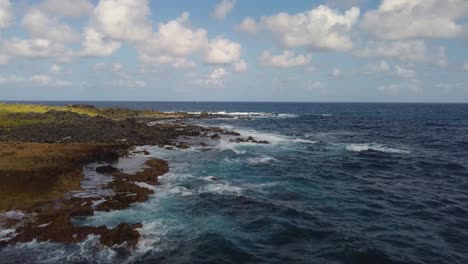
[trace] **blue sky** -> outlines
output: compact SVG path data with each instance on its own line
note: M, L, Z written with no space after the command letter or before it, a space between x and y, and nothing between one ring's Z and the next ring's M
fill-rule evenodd
M120 100L165 101L318 101L425 102L468 102L468 0L334 0L312 1L262 0L258 1L236 0L173 1L121 0L64 0L18 1L0 0L0 100Z

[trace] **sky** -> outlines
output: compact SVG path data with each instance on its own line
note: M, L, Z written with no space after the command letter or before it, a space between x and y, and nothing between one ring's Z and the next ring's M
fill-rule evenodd
M208 0L198 1L176 0L167 1L157 0L0 0L0 100L147 101L280 101L315 102L468 102L468 0L263 0Z

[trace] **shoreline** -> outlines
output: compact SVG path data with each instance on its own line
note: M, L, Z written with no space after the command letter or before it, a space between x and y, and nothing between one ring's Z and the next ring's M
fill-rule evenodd
M90 235L100 235L100 244L128 253L137 245L140 235L137 229L142 227L141 223L122 223L111 229L105 226L73 226L72 219L78 217L84 218L94 215L94 211L109 211L126 209L133 204L147 201L154 191L141 185L146 184L153 186L158 184L158 178L170 170L167 161L148 157L140 171L133 174L128 174L109 165L111 162L135 152L135 147L144 145L157 146L170 150L191 148L191 146L179 138L207 138L211 140L219 140L221 134L235 137L231 141L236 143L247 142L262 144L270 143L252 138L241 138L239 133L215 127L206 127L190 124L190 119L216 118L233 118L223 114L200 113L196 114L152 111L141 111L118 108L99 108L88 105L74 105L62 107L54 107L38 105L0 104L0 164L4 164L0 169L0 193L8 198L0 203L0 226L4 230L15 230L0 236L0 247L33 241L45 241L68 244L82 241ZM112 195L92 197L72 197L70 192L80 190L83 179L83 165L99 161L104 164L96 168L96 172L110 178L109 182L100 188L110 190ZM19 210L25 214L20 220L6 217L5 213ZM161 123L157 121L174 121Z

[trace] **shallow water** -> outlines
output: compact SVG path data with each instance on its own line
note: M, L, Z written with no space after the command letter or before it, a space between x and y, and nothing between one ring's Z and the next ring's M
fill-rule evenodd
M224 138L217 142L209 142L212 146L181 151L171 151L149 146L150 155L170 161L170 173L160 178L161 185L154 187L155 193L147 202L134 205L126 210L107 213L101 212L90 218L75 220L76 224L114 226L122 222L143 223L142 239L132 256L125 256L98 246L95 236L80 244L68 246L34 242L0 250L0 262L77 263L84 262L107 263L373 263L468 263L468 121L468 105L416 104L330 104L212 103L97 103L105 106L114 105L126 107L194 112L201 111L236 113L241 118L194 121L204 125L220 126L238 131L243 135L270 141L269 146L248 143L236 144ZM123 168L134 169L135 160L141 162L140 156L119 163Z

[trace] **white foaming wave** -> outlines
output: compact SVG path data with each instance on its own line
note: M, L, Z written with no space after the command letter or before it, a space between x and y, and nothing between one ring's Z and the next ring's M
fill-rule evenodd
M273 162L278 160L272 157L268 156L262 156L260 157L250 158L246 161L250 164L263 164Z
M220 142L216 145L216 149L221 150L219 151L230 150L239 155L242 155L247 153L247 151L246 150L242 150L236 149L237 145L238 147L240 143L229 142L228 140L221 139L223 140L218 141Z
M286 141L290 140L287 136L283 136L278 134L263 132L248 129L234 128L231 126L221 126L222 129L229 130L233 130L241 134L242 137L252 137L256 140L265 140L271 143L277 143Z
M239 195L242 193L243 189L240 187L231 185L227 183L218 183L214 184L209 184L205 186L200 189L200 193L209 193L226 194L230 194Z
M4 230L0 230L0 241L8 241L11 237L8 236L16 231L16 229L2 229Z
M315 144L319 142L320 141L310 140L298 138L297 138L292 141L298 143L311 144Z
M282 113L261 112L235 112L219 111L217 112L207 112L208 114L215 115L221 115L242 118L293 118L298 116L294 114ZM188 114L200 115L203 112L188 112Z
M346 151L354 152L375 151L387 153L392 153L407 154L411 152L409 150L405 150L393 148L388 147L380 144L372 143L364 143L360 144L351 144L345 147Z

